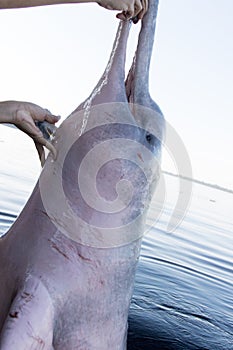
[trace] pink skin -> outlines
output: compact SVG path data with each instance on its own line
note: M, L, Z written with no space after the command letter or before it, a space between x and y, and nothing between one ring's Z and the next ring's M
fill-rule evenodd
M0 240L0 278L2 285L0 292L0 326L1 330L0 346L1 350L29 349L84 350L126 350L127 324L128 312L133 289L135 271L140 251L141 238L118 247L98 248L87 246L69 238L64 232L63 221L58 217L56 222L45 209L41 194L41 188L38 183L22 212L7 234ZM144 18L137 54L136 66L130 71L130 76L127 81L127 99L124 81L125 55L129 23L124 23L119 44L109 74L107 83L91 102L94 107L101 103L122 102L127 108L122 109L123 117L129 122L137 120L137 108L132 115L128 106L128 98L131 102L139 102L151 107L158 113L159 109L149 97L147 80L154 33L154 29L150 27L149 46L141 48L144 33L155 19L157 5L157 1L151 0L149 12ZM50 187L56 197L57 188L52 186L56 177L56 169L60 167L64 138L70 138L75 131L75 113L83 109L83 103L57 130L55 141L58 154L57 159L51 164L51 156L47 160L39 181L50 183L50 178L45 176L47 169L52 169L53 180ZM101 174L99 187L106 199L111 199L110 188L115 186L116 179L124 177L127 172L133 178L136 172L130 170L131 164L117 161L106 167ZM73 152L66 162L63 183L74 196L77 183L74 182L80 148L75 143ZM137 189L132 211L122 212L122 222L128 219L128 215L132 215L140 197L137 192L145 192L142 184ZM162 133L163 127L163 118L161 114L156 122ZM84 214L92 220L96 219L90 207ZM74 210L81 210L74 198ZM145 114L143 123L152 122ZM145 217L141 218L140 225L144 225ZM153 174L152 165L147 164ZM96 122L90 117L89 123ZM139 50L144 50L142 56Z

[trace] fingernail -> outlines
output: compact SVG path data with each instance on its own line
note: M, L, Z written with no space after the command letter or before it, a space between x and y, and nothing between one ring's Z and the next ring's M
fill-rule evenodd
M51 150L54 161L55 160L57 159L57 151L54 146L52 150Z
M57 157L57 150L55 148L50 142L46 141L46 145L45 145L48 150L51 151L52 155L55 161Z
M45 163L45 155L43 154L40 160L41 162L41 167L43 167Z

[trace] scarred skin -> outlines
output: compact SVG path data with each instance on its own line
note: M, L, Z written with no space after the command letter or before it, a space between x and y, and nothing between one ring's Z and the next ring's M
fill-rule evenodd
M149 203L158 179L161 142L164 126L164 120L160 109L150 97L148 89L149 68L154 34L156 13L158 4L157 0L151 0L149 10L143 21L135 62L132 66L125 87L124 70L126 45L129 29L129 22L124 22L117 47L106 80L104 74L94 91L100 91L92 99L93 114L89 117L85 132L81 137L77 137L80 124L83 120L78 119L89 98L74 111L57 130L54 141L58 154L55 161L48 157L38 183L24 209L10 230L0 241L0 278L2 285L0 289L0 350L7 350L40 350L126 350L127 324L129 306L133 290L135 271L140 252L141 236L125 242L126 231L130 235L125 224L146 199ZM99 220L103 213L90 207L82 211L78 192L77 169L80 165L80 155L86 151L101 138L108 136L112 142L115 136L120 137L124 154L129 156L129 163L123 159L114 159L101 168L98 185L100 192L105 199L109 201L116 184L115 179L136 181L134 200L130 204L130 210L120 211L122 229L116 232L120 233L125 244L106 246L99 235L102 231L96 228L92 220ZM74 213L82 213L82 220L91 224L87 227L82 224L72 227L68 226L71 218L56 212L61 204L58 200L60 194L55 182L62 168L62 188L67 190L66 202L70 202ZM150 156L146 157L138 151L138 145L126 149L123 142L135 137L142 146L150 149ZM140 166L148 170L147 182L134 166L133 160L139 158ZM63 164L62 158L65 145L73 136L77 138L70 149ZM147 138L146 129L154 123L159 131L156 137ZM137 222L137 226L129 226L131 231L136 228L144 230L146 209ZM115 215L107 216L100 224L115 224ZM89 174L84 174L84 184L91 188L93 179L89 179ZM115 154L115 146L110 143L106 150L111 155ZM100 118L104 118L104 128L96 128L96 124ZM56 211L50 211L46 203L48 198ZM69 229L79 236L78 240L71 236ZM111 237L113 230L109 228L107 238ZM117 130L113 128L117 122L121 125ZM100 159L105 156L103 152L97 154ZM99 107L101 113L94 113ZM113 105L109 114L108 106ZM158 162L155 168L154 157ZM141 110L134 104L140 104ZM111 126L111 117L115 121ZM104 246L97 246L100 241ZM91 168L93 163L86 164Z

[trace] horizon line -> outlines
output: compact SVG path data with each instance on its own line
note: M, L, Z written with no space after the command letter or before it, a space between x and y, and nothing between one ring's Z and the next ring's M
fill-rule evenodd
M178 174L174 174L174 173L163 170L161 170L161 172L167 175L184 179L185 180L194 182L201 185L209 187L226 192L233 194L233 190L232 189L217 185L217 184L208 183L200 180L189 177L182 175Z

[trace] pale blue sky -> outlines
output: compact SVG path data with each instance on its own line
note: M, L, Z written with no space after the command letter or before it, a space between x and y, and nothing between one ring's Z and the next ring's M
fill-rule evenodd
M231 153L233 149L233 71L232 67L233 57L233 19L233 0L160 0L155 46L151 65L150 86L151 95L159 104L167 120L176 130L184 141L191 159L194 177L203 180L233 188L233 165ZM31 101L49 109L54 113L61 114L64 118L87 97L100 77L107 63L118 23L114 13L103 9L95 4L82 4L78 5L63 5L40 8L0 11L1 54L0 61L0 100L10 99ZM129 62L133 55L139 26L133 28L128 50ZM163 166L164 170L173 170L165 156Z

